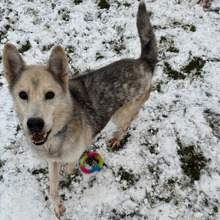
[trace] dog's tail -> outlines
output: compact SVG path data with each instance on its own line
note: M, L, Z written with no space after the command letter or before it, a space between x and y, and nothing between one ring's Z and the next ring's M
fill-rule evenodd
M152 73L154 71L157 60L157 47L156 38L154 33L153 28L150 22L149 18L144 1L145 0L141 0L139 5L137 17L137 26L140 39L141 43L141 59L142 59L149 63L152 69Z

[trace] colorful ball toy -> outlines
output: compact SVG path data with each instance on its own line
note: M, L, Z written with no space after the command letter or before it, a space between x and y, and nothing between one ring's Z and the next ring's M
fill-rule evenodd
M81 161L80 165L82 172L83 172L87 174L88 174L98 171L96 172L100 172L101 168L102 170L103 164L103 160L101 156L97 153L96 152L93 152L89 153L84 156L83 157ZM86 160L90 157L94 157L98 158L99 162L100 163L93 168L91 169L87 169L85 166L85 164Z

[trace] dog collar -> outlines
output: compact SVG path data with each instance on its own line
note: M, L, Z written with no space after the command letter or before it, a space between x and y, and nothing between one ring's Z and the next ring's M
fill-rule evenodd
M60 136L66 134L68 129L67 125L65 125L61 130L57 132L54 136Z

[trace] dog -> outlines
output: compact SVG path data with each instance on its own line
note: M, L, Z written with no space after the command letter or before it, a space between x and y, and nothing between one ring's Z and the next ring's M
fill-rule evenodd
M121 128L120 132L110 140L111 147L117 147L128 129L132 121L136 116L140 110L143 104L148 98L152 89L152 83L151 83L157 60L157 45L155 35L149 19L144 1L140 1L137 16L137 27L141 43L141 54L139 59L126 59L120 60L98 70L69 79L68 61L64 49L60 46L56 46L52 51L47 66L27 65L17 50L12 44L6 43L3 52L3 58L4 74L7 80L14 104L17 115L21 122L25 134L33 152L37 157L48 162L49 167L50 193L51 200L53 201L56 217L60 218L66 210L62 200L58 193L59 173L62 162L69 163L64 168L65 173L69 174L73 172L75 166L82 154L91 143L95 136L103 129L110 119Z

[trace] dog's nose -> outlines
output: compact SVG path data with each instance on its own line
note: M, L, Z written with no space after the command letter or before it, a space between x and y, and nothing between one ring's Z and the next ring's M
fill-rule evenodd
M39 118L35 117L37 118L32 118L28 119L27 123L27 127L31 130L29 131L36 132L40 132L44 126L44 120L41 118Z

